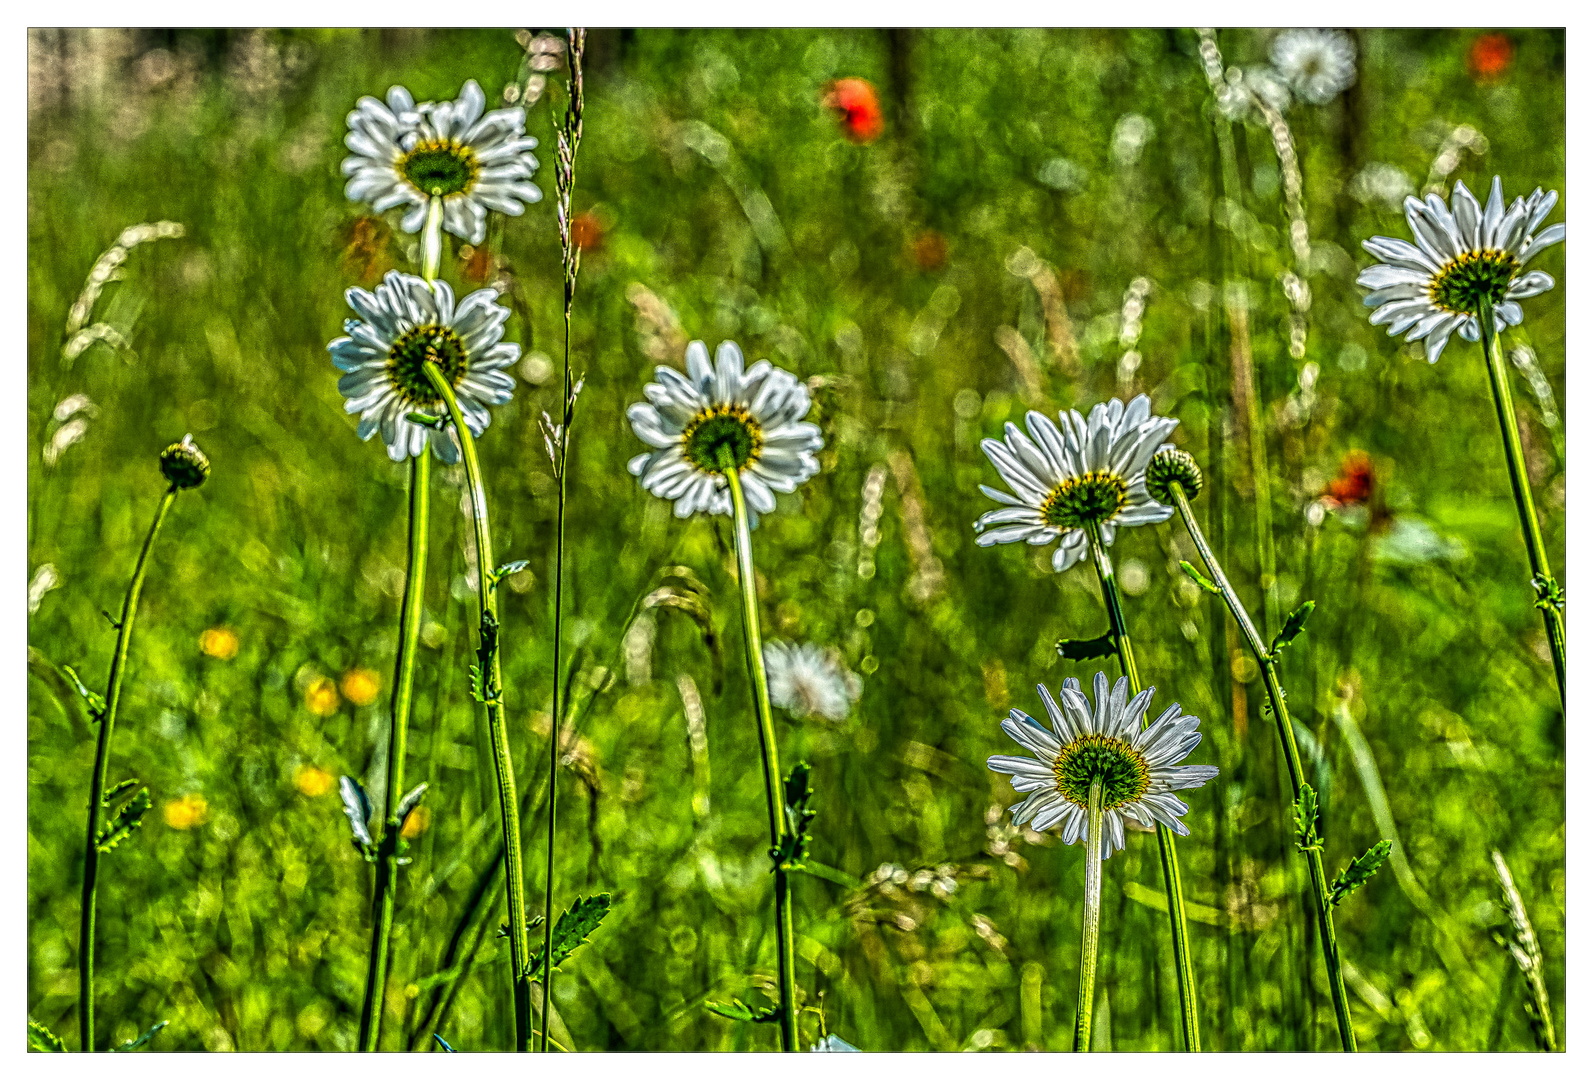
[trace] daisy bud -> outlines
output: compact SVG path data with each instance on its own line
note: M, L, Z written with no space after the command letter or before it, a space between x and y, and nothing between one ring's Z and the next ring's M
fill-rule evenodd
M210 471L210 464L207 457L195 444L191 434L187 434L181 442L170 445L160 454L160 466L163 476L178 489L196 488L206 480Z
M1168 447L1160 450L1154 455L1146 471L1145 486L1151 497L1164 504L1173 504L1171 485L1175 480L1181 485L1187 497L1192 499L1199 495L1203 485L1202 473L1193 457L1185 451Z

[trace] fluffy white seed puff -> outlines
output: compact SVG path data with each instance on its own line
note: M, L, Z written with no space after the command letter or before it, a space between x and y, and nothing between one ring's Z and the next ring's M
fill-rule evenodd
M673 502L675 515L683 518L699 512L731 516L733 508L720 454L727 451L738 470L752 522L775 509L774 492L789 493L819 471L816 453L824 444L818 426L802 420L812 405L807 387L791 373L760 360L745 371L742 351L733 341L721 342L712 365L704 341L692 341L686 350L686 374L667 366L656 367L655 380L643 388L648 401L632 404L626 412L636 436L655 449L632 458L627 467L649 493Z
M1344 31L1321 29L1293 29L1280 34L1273 43L1271 53L1273 65L1301 98L1315 104L1325 104L1352 85L1356 76L1356 52L1353 40Z
M400 461L423 452L433 432L406 419L413 410L441 416L444 405L424 373L423 363L433 359L453 388L471 434L479 436L491 422L488 407L510 401L515 381L506 370L519 359L520 345L501 341L510 309L497 303L497 293L491 289L476 290L457 304L449 285L394 271L372 293L360 288L349 288L345 298L360 318L345 321L346 336L328 343L335 367L345 372L338 384L347 412L360 414L358 436L367 440L379 430L392 460ZM450 426L431 444L438 457L449 464L459 460L458 440Z
M844 721L861 692L861 682L857 675L841 666L832 653L808 642L795 646L772 640L763 647L771 703L799 717L818 715L832 721Z
M1145 490L1144 471L1179 421L1152 415L1148 396L1139 395L1126 404L1116 398L1096 405L1086 420L1076 409L1059 415L1061 429L1043 414L1031 410L1026 417L1028 435L1008 421L1003 440L984 439L981 447L1011 489L1012 495L983 484L979 490L1005 507L982 515L974 524L979 547L1020 541L1039 546L1061 538L1052 563L1057 573L1067 570L1088 553L1088 537L1084 527L1092 519L1099 524L1104 544L1111 545L1117 527L1162 522L1172 515L1173 509L1156 502Z
M1370 319L1374 325L1388 324L1390 336L1408 331L1406 341L1425 340L1426 359L1434 364L1455 330L1471 342L1481 337L1476 305L1485 299L1492 304L1499 325L1518 325L1524 317L1519 301L1552 289L1555 279L1542 271L1521 272L1526 263L1548 247L1565 239L1566 227L1562 222L1536 232L1557 201L1557 192L1537 189L1525 199L1518 197L1506 208L1500 179L1496 175L1486 207L1457 179L1449 208L1433 193L1423 201L1409 195L1403 202L1416 243L1378 236L1363 242L1363 248L1384 262L1364 269L1356 281L1371 291L1363 303L1375 308Z
M1160 823L1181 836L1189 832L1180 819L1189 808L1172 792L1202 786L1219 774L1215 766L1179 765L1201 741L1198 717L1182 715L1176 702L1144 730L1141 726L1155 690L1149 687L1128 701L1128 679L1121 678L1110 688L1104 672L1094 678L1095 701L1093 706L1075 678L1065 679L1057 700L1043 684L1037 688L1052 726L1048 729L1020 710L1013 708L1002 729L1035 757L997 755L987 759L990 770L1012 776L1013 789L1028 796L1012 808L1013 822L1041 832L1060 825L1062 842L1070 844L1087 837L1088 795L1092 779L1103 782L1103 859L1125 846L1124 819L1129 818L1148 828Z
M443 228L475 245L483 242L488 209L518 217L526 205L541 200L542 192L530 179L539 164L531 152L538 140L524 134L525 112L521 106L484 112L485 97L475 80L469 80L455 101L416 103L405 87L393 86L385 103L367 95L349 115L345 145L353 152L341 165L349 179L345 195L355 201L369 201L377 212L409 205L400 227L406 232L418 232L424 224L428 201L435 192L443 198Z

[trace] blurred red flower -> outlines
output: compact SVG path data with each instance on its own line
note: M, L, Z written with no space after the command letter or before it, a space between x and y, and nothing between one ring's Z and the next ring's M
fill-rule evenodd
M1479 81L1491 81L1502 77L1508 69L1513 59L1514 45L1506 34L1495 32L1482 35L1474 41L1468 53L1467 64L1472 77Z
M850 77L837 80L829 84L823 104L839 113L846 134L853 142L864 143L871 142L880 136L884 129L884 117L875 89L866 79Z
M571 222L571 236L576 247L583 252L592 251L601 247L604 237L604 230L601 222L596 214L589 210L574 217Z
M1370 500L1375 477L1372 459L1362 450L1350 450L1341 462L1339 475L1328 484L1324 494L1327 502L1336 507L1363 505Z
M948 253L948 246L944 236L933 230L926 230L916 235L911 244L912 257L919 268L925 270L939 269L945 265Z

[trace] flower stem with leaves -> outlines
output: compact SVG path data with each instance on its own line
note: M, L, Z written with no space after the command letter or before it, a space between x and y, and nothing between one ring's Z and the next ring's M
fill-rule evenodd
M1493 305L1484 299L1479 306L1478 316L1492 395L1500 428L1515 501L1532 573L1531 582L1536 593L1536 606L1541 610L1554 666L1563 712L1566 701L1564 594L1552 573L1535 509Z
M794 973L794 937L789 876L782 853L787 832L778 751L763 657L748 510L738 471L729 449L720 449L721 461L731 494L734 514L735 548L743 602L744 638L765 774L775 882L775 911L778 955L779 1011L782 1049L790 1053L797 1049Z
M79 942L79 1015L80 1051L94 1051L94 981L97 892L101 854L110 851L137 828L152 805L148 790L135 780L126 780L107 790L106 783L113 736L138 606L154 542L179 491L200 485L209 474L209 462L188 437L161 453L161 467L169 486L162 496L138 557L124 599L119 619L112 620L118 633L104 698L87 690L73 670L65 669L94 718L100 723L90 789L86 831ZM103 814L116 806L108 822Z
M389 738L382 835L378 843L375 887L372 904L373 928L358 1040L359 1050L372 1053L379 1047L382 1007L385 1000L389 950L396 898L402 826L398 809L403 792L408 723L412 707L415 663L420 634L429 529L429 450L410 458L408 556L400 619ZM428 283L436 279L440 265L442 200L433 198L430 205L422 239L423 277Z
M547 424L548 450L558 478L558 498L554 579L553 700L550 728L543 957L553 955L557 769L559 764L561 704L562 621L568 454L575 402L581 385L571 383L571 325L576 282L579 273L581 249L572 237L571 218L575 160L583 131L584 90L582 64L586 30L572 27L568 32L568 71L566 108L557 135L555 174L558 225L562 252L564 345L561 384L562 413L558 425ZM548 1052L551 1002L551 985L554 965L548 963L542 979L542 1025L539 1051Z
M1086 1052L1090 1050L1100 922L1102 859L1102 830L1104 826L1103 791L1102 781L1098 777L1090 784L1087 831L1084 838L1086 863L1079 988L1077 1000L1074 1041L1074 1052Z
M1182 1028L1186 1051L1200 1051L1200 1041L1195 982L1189 948L1187 923L1174 835L1166 825L1158 823L1156 829L1173 946L1173 959L1177 974ZM1087 525L1088 540L1110 621L1112 642L1123 673L1129 680L1130 694L1137 695L1143 688L1135 659L1112 563L1104 545L1099 523L1092 522Z
M478 663L475 669L473 693L485 706L495 769L504 846L509 937L513 984L516 1052L529 1051L531 1038L531 980L518 797L504 714L496 589L502 574L510 568L495 569L482 472L474 441L453 390L434 361L424 363L424 372L446 407L460 445L467 476L476 542L478 597L480 611Z
M1296 818L1297 846L1307 859L1318 926L1318 933L1343 1051L1354 1053L1357 1049L1339 957L1332 907L1353 889L1345 874L1330 886L1325 875L1322 857L1322 844L1316 830L1316 794L1305 781L1303 765L1278 673L1278 651L1299 633L1315 604L1308 602L1290 616L1273 646L1267 647L1216 559L1192 512L1186 482L1198 493L1201 478L1192 458L1177 451L1162 451L1152 463L1152 483L1158 485L1155 494L1166 494L1175 505L1213 581L1200 580L1202 586L1222 596L1258 664L1284 754L1293 794ZM1183 478L1155 478L1155 471L1171 461L1183 469Z

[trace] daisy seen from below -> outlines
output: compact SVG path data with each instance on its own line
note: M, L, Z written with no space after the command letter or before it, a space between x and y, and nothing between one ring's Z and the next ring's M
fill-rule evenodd
M1031 411L1026 415L1027 434L1008 421L1003 440L985 439L981 445L1012 493L981 484L981 492L1005 506L982 515L974 524L979 547L1021 541L1037 546L1061 539L1052 561L1053 569L1061 573L1077 563L1089 550L1089 529L1099 527L1102 542L1110 546L1117 527L1162 522L1172 516L1173 508L1157 503L1146 491L1143 471L1179 420L1152 416L1149 398L1140 394L1127 404L1115 399L1095 405L1087 420L1076 410L1059 414L1061 428L1040 412Z
M655 449L632 458L627 467L650 493L674 503L675 516L684 518L698 512L731 516L733 508L725 470L736 469L753 520L775 509L774 492L789 493L819 471L816 453L824 444L818 426L802 420L812 404L808 390L794 375L762 359L746 370L741 349L732 341L721 342L712 365L704 342L692 341L686 350L686 372L659 365L653 382L643 387L647 401L632 404L626 412L636 436Z
M1481 305L1488 304L1500 325L1520 325L1524 315L1519 301L1551 290L1555 279L1541 271L1523 272L1526 263L1547 248L1566 239L1565 223L1538 229L1558 200L1557 192L1537 189L1525 199L1518 197L1506 208L1500 177L1495 177L1486 207L1457 179L1449 207L1434 193L1423 201L1408 195L1403 206L1416 243L1384 237L1367 239L1362 246L1382 262L1362 270L1356 282L1371 291L1363 303L1374 308L1371 324L1387 325L1390 336L1407 332L1406 341L1425 340L1426 360L1435 363L1455 330L1468 341L1479 341Z
M378 212L407 205L400 227L410 233L421 231L431 197L443 199L442 228L476 245L484 241L487 210L494 210L516 217L543 196L531 178L539 163L531 153L538 141L525 133L525 110L521 107L485 111L485 96L475 80L468 80L455 101L415 103L408 90L398 85L389 90L385 104L367 95L349 115L345 143L352 152L341 167L348 180L345 194L352 200L369 202Z
M1353 40L1343 31L1327 29L1291 29L1280 34L1272 43L1271 58L1274 66L1301 98L1315 104L1325 104L1352 85L1356 76L1356 50Z
M1179 765L1200 743L1199 718L1182 714L1179 704L1173 704L1146 728L1141 726L1155 691L1153 686L1129 699L1126 677L1111 687L1104 672L1095 674L1093 707L1076 678L1066 678L1056 699L1043 684L1037 688L1052 726L1048 729L1016 708L1001 726L1032 757L999 755L988 758L989 770L1011 775L1014 790L1028 797L1012 808L1013 822L1042 832L1059 826L1062 841L1069 845L1086 838L1090 788L1097 781L1102 786L1103 859L1125 846L1124 819L1131 819L1148 829L1159 823L1183 836L1190 832L1180 819L1189 809L1173 792L1201 786L1218 775L1216 766Z
M763 647L771 704L786 709L799 718L818 715L832 721L844 720L862 691L859 677L843 667L832 653L811 643L794 644L772 641Z
M508 403L515 385L507 370L519 359L520 345L502 340L509 309L497 303L497 293L490 288L475 291L456 304L450 286L393 270L373 292L355 287L345 293L349 304L360 317L345 321L346 334L327 345L335 365L344 373L337 386L347 399L345 411L360 414L358 435L366 440L379 431L394 462L422 453L432 432L407 418L412 410L440 413L443 403L424 372L425 361L433 360L458 397L458 403L472 434L479 436L491 422L488 407ZM450 428L431 444L440 459L451 464L459 459L458 441Z

